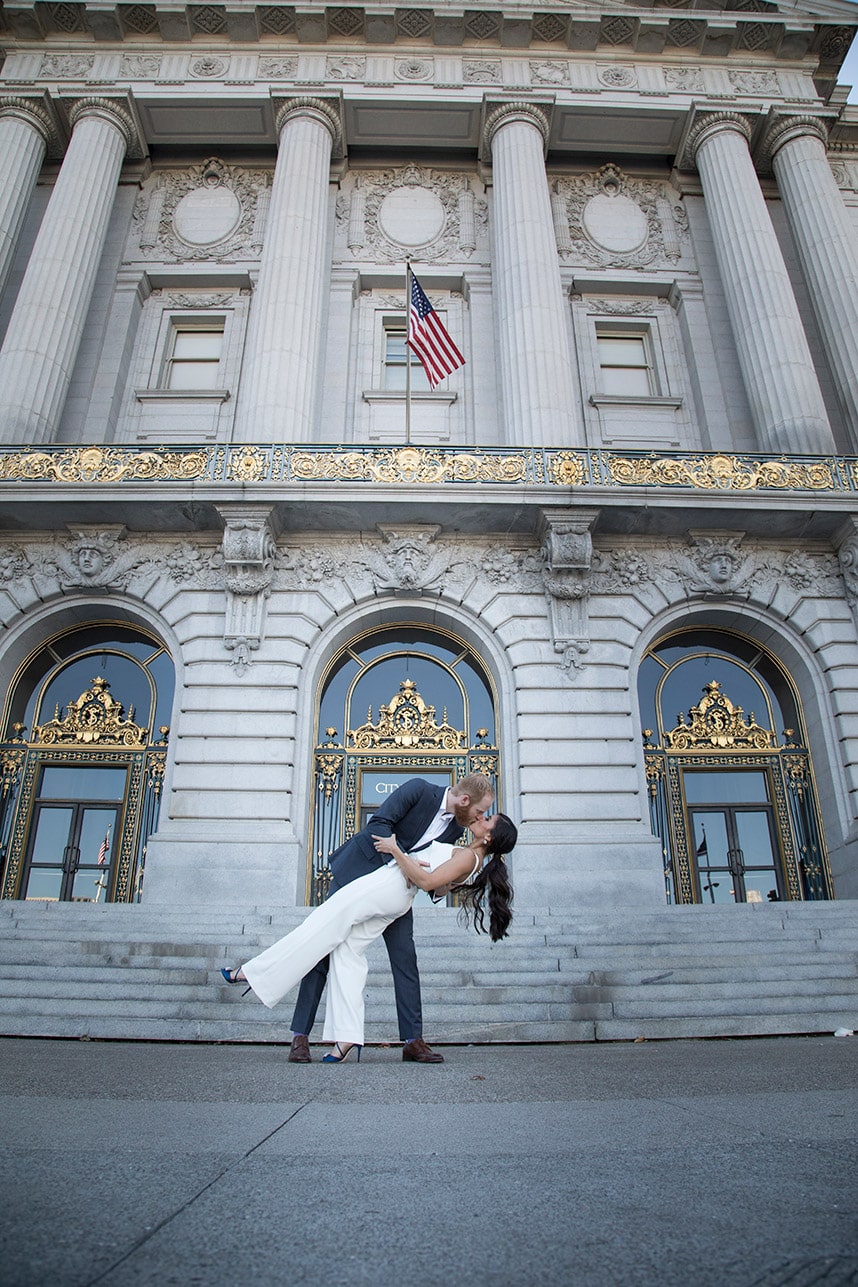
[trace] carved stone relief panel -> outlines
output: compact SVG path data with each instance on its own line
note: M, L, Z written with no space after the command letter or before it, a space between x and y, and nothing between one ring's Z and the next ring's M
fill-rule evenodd
M749 600L768 608L779 590L789 588L799 597L841 598L845 594L836 555L822 548L778 547L746 537L743 532L692 530L684 542L643 544L633 547L601 547L594 553L590 592L595 595L633 592L637 587L657 586L670 602L685 598Z
M264 215L270 194L270 177L267 172L243 170L213 157L199 165L181 172L161 172L147 183L135 206L134 223L137 244L143 256L178 261L201 260L218 262L257 256L262 243Z
M197 540L156 537L145 534L129 534L122 524L76 524L68 526L68 537L52 534L21 541L8 540L0 546L0 573L3 579L3 592L19 610L36 599L72 590L117 591L144 597L155 582L162 578L181 586L211 590L225 587L223 555L218 545Z
M688 241L688 218L681 201L669 184L631 178L612 163L594 173L554 179L552 206L559 253L564 261L602 268L645 268L678 264Z
M412 164L397 170L355 172L349 176L336 207L339 241L351 255L380 263L402 263L405 254L418 251L421 262L440 262L469 257L480 246L487 247L487 203L476 191L476 179L468 175L446 173Z

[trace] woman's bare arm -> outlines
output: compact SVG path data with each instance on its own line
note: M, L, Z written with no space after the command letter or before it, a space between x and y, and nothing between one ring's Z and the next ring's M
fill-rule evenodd
M395 835L390 837L374 837L376 850L393 856L409 883L429 892L434 892L460 881L472 872L476 859L476 854L470 848L456 847L450 859L431 871L398 847Z

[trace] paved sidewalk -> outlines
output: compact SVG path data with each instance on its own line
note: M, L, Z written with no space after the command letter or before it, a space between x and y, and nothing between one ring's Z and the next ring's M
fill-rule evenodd
M284 1048L0 1039L2 1211L0 1215L0 1281L4 1287L63 1287L189 1284L224 1287L406 1283L412 1285L580 1284L584 1287L687 1287L858 1283L858 1036L599 1045L452 1047L443 1066L402 1065L397 1048L368 1049L360 1066L289 1066Z

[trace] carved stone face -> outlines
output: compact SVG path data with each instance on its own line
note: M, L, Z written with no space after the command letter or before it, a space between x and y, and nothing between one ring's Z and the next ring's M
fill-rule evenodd
M709 565L709 573L711 580L717 584L725 584L732 578L734 571L734 564L732 558L728 552L719 551L712 556Z
M103 571L105 563L104 555L98 547L89 545L84 545L77 550L74 557L80 572L85 576L90 578L98 575Z

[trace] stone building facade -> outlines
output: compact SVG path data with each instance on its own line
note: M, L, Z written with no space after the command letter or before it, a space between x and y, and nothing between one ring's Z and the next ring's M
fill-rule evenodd
M557 911L858 897L858 122L835 78L858 24L841 0L786 6L750 0L711 10L689 2L407 9L372 6L89 4L12 0L0 31L0 647L3 897L180 905L303 904L324 894L327 855L397 783L416 773L446 782L473 768L490 773L522 833L513 864L519 906ZM467 362L433 392L414 368L406 429L405 264L408 259Z

